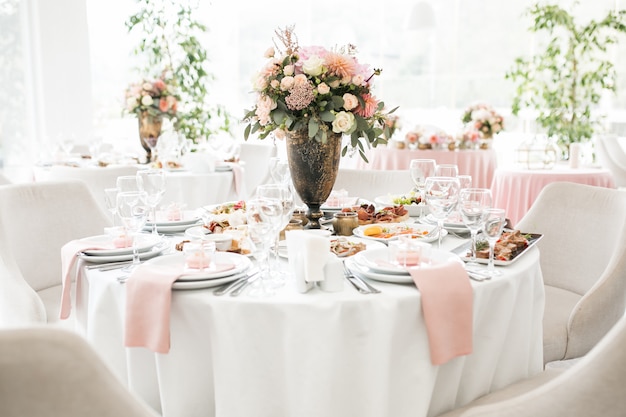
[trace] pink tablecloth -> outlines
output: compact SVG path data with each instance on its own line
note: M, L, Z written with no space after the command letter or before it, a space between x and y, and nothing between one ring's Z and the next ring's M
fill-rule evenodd
M542 189L551 182L572 182L609 188L615 188L614 180L610 172L606 169L590 168L571 169L567 166L558 166L553 169L547 170L507 169L497 169L494 176L493 183L491 188L495 207L506 209L507 215L514 226L523 217L531 206Z
M471 175L473 180L473 187L490 188L494 173L497 166L497 157L495 151L491 149L487 150L459 150L455 151L443 150L417 150L399 149L387 147L379 147L371 150L365 153L370 163L366 163L360 159L357 161L357 168L366 169L389 170L407 170L411 159L435 159L438 164L457 164L459 168L459 175Z

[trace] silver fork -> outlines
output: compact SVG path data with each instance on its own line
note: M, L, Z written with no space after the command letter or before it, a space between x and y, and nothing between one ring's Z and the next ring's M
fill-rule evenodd
M343 264L344 270L344 276L360 293L365 294L376 294L382 292L371 285L364 280L358 277L351 272L344 262Z

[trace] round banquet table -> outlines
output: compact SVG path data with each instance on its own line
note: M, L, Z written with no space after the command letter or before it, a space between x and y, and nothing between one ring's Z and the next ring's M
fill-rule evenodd
M490 187L497 164L497 155L493 149L481 150L418 150L400 149L389 147L378 147L370 149L365 153L370 163L365 162L360 157L356 163L357 168L366 169L389 170L408 170L411 159L434 159L439 164L458 164L460 175L472 175L473 187L486 188Z
M503 275L490 281L471 282L474 292L473 329L473 353L437 366L431 365L427 336L421 309L421 295L414 285L370 281L383 292L375 295L360 295L347 283L341 292L327 293L316 288L306 293L298 293L290 282L273 297L255 298L245 293L238 297L214 296L211 289L173 291L171 318L171 348L168 354L156 354L144 348L125 348L123 344L125 286L116 281L119 271L83 270L79 275L76 308L77 321L89 341L124 383L165 417L250 417L342 417L349 416L372 417L420 417L433 416L467 403L480 396L541 371L543 362L542 327L544 296L538 249L533 247L513 264L501 268ZM449 236L443 241L449 249L465 241Z
M555 168L548 170L532 170L519 168L509 169L500 168L496 170L491 188L495 207L504 208L512 224L517 224L524 216L544 187L551 182L572 182L589 185L610 188L615 188L615 183L612 174L607 169L593 168L579 168L573 169L566 165L559 164Z

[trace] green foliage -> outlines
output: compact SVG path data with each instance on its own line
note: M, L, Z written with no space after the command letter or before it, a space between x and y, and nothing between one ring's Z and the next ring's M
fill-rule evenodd
M591 138L600 121L595 112L603 91L615 92L615 69L607 54L607 48L617 42L617 36L626 32L626 11L610 12L600 21L591 20L587 25L578 24L570 13L557 5L541 5L537 3L529 8L527 13L533 18L534 22L529 31L547 33L548 41L544 49L529 58L517 57L511 70L507 72L506 77L516 83L516 90L512 105L512 112L516 115L524 108L537 110L537 123L545 129L548 136L555 137L561 145L568 147L570 143L587 141Z
M162 78L175 87L180 98L180 103L174 123L174 128L196 143L201 139L205 139L219 131L231 133L230 116L222 106L212 105L208 102L209 94L207 86L214 78L207 68L208 60L207 52L200 40L209 29L194 17L195 7L189 1L171 0L136 0L140 9L125 22L129 33L138 32L141 36L141 40L134 50L135 55L144 56L145 62L139 70Z

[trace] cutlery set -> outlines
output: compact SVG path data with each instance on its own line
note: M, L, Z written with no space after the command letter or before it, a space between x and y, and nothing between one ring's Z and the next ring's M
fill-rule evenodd
M355 275L346 267L344 262L344 277L348 280L359 293L364 294L377 294L381 292L381 291L371 285L364 280L359 277Z
M237 296L241 294L245 288L258 279L259 270L254 270L245 276L227 284L217 287L213 292L214 295L219 296L227 294L231 296Z

